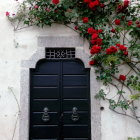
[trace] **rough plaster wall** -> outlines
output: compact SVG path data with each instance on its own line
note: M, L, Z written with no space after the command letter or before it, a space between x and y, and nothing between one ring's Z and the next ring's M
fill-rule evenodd
M16 32L13 32L13 28L7 20L5 16L5 11L13 11L13 7L15 6L16 2L13 0L0 0L0 140L12 140L13 133L17 116L18 108L17 104L14 97L11 92L8 88L11 86L17 98L19 101L20 95L20 64L21 60L25 60L27 59L36 51L37 47L37 37L43 35L71 35L76 34L71 30L66 28L66 27L59 25L60 26L53 25L53 27L44 29L40 29L33 27ZM108 109L108 105L104 102L102 102L102 106L106 107L105 108L101 115L101 120L102 128L101 126L102 134L102 140L127 140L127 137L130 136L135 137L140 136L140 124L132 120L122 116L116 114L112 112ZM18 126L17 124L16 133L13 140L19 140L18 135Z

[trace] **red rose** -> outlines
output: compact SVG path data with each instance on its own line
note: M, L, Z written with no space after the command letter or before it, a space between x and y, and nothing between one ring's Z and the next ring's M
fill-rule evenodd
M82 21L83 19L83 23L88 23L89 19L88 17L83 17Z
M94 7L99 5L100 4L98 0L96 0L94 1L89 3L89 7L91 8L95 8Z
M75 30L78 30L78 26L75 26Z
M52 0L53 5L54 4L57 4L61 1L59 0Z
M95 40L91 40L91 42L90 40L91 44L95 45L96 43L97 45L97 41Z
M99 28L98 33L102 33L103 31L104 30L100 29Z
M140 24L138 24L137 27L140 28Z
M116 44L117 47L120 47L122 45L120 44Z
M126 49L128 48L123 45L120 45L119 48L120 50L124 51L128 50Z
M121 21L120 23L120 19L116 19L115 22L116 25L120 25Z
M35 5L34 8L37 9L40 7L37 5Z
M96 6L95 3L96 2L90 2L89 5L90 8L92 8Z
M132 21L128 21L127 25L130 26L134 23Z
M125 81L126 80L126 76L124 75L120 75L119 79L123 81Z
M52 11L50 10L52 9L46 8L44 9L48 12Z
M115 53L117 52L117 48L114 46L110 46L110 48L106 49L106 54L110 54Z
M107 48L106 50L106 54L111 54L112 53L110 48Z
M111 29L111 32L114 33L117 31L115 29Z
M94 45L91 49L90 52L92 54L100 53L101 49L101 47L99 46Z
M90 0L84 0L84 3L88 3L92 1Z
M91 34L95 33L97 31L93 28L91 27L89 28L88 29L88 33Z
M125 8L127 8L129 4L130 1L128 0L124 0L124 4L123 4Z
M136 24L139 24L140 22L138 21L136 21Z
M117 52L117 48L114 46L110 46L110 49L112 53L113 53Z
M96 0L94 1L96 6L100 5L100 1L98 0Z
M91 60L90 62L89 60L89 65L95 65L96 63L96 61L95 60Z
M102 8L106 7L104 6L106 5L101 3L100 6Z
M92 36L92 38L93 40L97 38L98 38L98 34L96 33L95 32Z
M6 12L6 14L5 12L6 16L10 16L10 12Z
M123 10L123 6L122 5L118 5L117 8L117 12L121 12Z
M122 16L121 19L124 20L125 18L125 16Z
M128 51L125 51L124 54L126 56L128 56Z
M99 44L99 46L102 45L102 39L101 38L97 38L96 42L98 46Z

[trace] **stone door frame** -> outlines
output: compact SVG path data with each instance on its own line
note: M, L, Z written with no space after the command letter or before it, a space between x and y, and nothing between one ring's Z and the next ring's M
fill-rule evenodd
M95 96L98 91L99 91L100 87L98 82L97 82L95 73L94 68L89 66L89 55L85 52L83 39L79 38L79 36L70 36L72 37L66 36L61 37L45 36L41 37L38 37L38 46L39 46L37 50L32 56L29 60L26 60L22 61L21 66L21 72L20 89L21 87L20 94L20 105L21 109L20 120L19 139L20 140L29 140L29 119L30 95L30 68L35 68L38 61L45 58L45 48L49 47L54 48L58 47L61 48L75 48L75 52L76 54L75 58L77 58L81 60L84 64L86 69L87 68L90 68L90 91L91 107L91 134L92 140L101 140L101 120L100 103L99 101L95 99Z

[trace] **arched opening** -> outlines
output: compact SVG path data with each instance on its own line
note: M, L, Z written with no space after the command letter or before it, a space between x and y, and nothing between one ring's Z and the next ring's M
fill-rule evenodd
M43 59L39 61L34 69L30 69L30 128L29 139L32 140L36 139L43 140L83 140L91 140L91 117L90 112L91 114L90 103L90 68L85 68L83 62L79 59L68 59L58 58L56 59Z

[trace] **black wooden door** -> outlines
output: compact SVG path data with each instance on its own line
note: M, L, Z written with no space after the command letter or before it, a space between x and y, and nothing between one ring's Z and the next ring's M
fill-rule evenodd
M43 60L38 63L36 69L31 69L30 72L30 136L30 140L91 140L90 115L90 95L89 84L90 86L89 79L89 69L85 69L83 64L80 60L76 59L70 60L64 60L60 59L58 60Z

